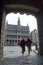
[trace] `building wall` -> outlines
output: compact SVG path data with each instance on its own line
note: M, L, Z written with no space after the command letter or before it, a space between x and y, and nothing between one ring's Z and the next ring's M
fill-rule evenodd
M29 35L29 27L27 26L21 26L20 24L16 25L13 25L7 24L5 28L6 28L6 32L5 39L5 45L18 45L18 42L25 37L28 37ZM19 23L20 23L20 22L19 21Z
M33 42L32 44L35 45L35 44L39 44L39 42L38 31L37 30L35 31L33 30L29 35Z

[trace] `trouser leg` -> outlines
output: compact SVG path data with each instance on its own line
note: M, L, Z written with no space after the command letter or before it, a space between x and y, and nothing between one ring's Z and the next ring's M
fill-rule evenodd
M25 50L25 46L23 46L22 48L22 52L24 55Z

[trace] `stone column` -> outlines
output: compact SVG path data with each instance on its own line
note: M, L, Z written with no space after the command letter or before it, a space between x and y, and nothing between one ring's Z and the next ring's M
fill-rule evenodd
M2 22L1 33L1 42L2 54L3 52L3 48L5 40L5 23L6 13L4 9L3 8L3 13ZM3 57L3 54L2 55Z
M37 18L38 27L39 39L39 54L42 55L43 55L43 13L41 12L39 12Z
M3 54L2 50L3 50L1 46L1 34L2 22L3 10L3 1L1 0L0 3L0 60L2 58L2 54Z

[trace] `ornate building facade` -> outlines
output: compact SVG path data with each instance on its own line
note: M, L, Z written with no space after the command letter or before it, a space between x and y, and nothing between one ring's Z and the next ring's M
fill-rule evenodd
M18 45L18 42L25 37L29 37L29 26L28 25L26 26L21 26L20 23L20 18L18 18L18 24L17 25L7 24L6 23L6 27L4 28L6 28L5 37L5 45L11 46L14 45L12 46L17 45Z

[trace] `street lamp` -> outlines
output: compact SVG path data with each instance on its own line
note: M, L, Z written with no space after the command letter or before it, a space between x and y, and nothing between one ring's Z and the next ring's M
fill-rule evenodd
M34 30L35 34L35 45L37 51L37 44L36 33L36 29Z

